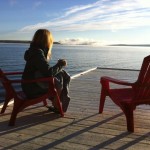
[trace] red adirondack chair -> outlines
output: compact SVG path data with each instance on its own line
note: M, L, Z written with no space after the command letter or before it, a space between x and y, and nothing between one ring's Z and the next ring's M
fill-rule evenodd
M135 109L137 105L146 104L150 104L150 56L148 56L144 58L138 78L136 82L135 83L131 83L122 81L108 77L101 77L100 84L101 82L102 87L101 92L99 109L99 113L102 113L105 101L106 96L109 96L115 104L119 106L125 114L127 123L127 130L130 132L134 132L134 119L133 112ZM109 85L110 82L116 84L124 85L126 86L130 86L129 88L111 89Z
M38 103L43 102L45 106L47 104L46 99L50 97L55 97L56 99L56 103L59 109L59 111L62 117L64 116L64 114L58 93L55 87L55 81L53 77L43 78L38 79L34 80L11 80L6 77L5 73L0 69L0 78L3 85L5 89L7 94L9 95L9 93L11 94L11 98L14 98L14 103L13 108L10 119L9 124L11 126L15 125L16 118L18 113L20 112L27 107ZM49 89L47 93L39 97L32 99L28 99L22 91L18 92L16 92L15 87L14 89L13 84L19 84L23 82L25 83L38 82L49 82Z

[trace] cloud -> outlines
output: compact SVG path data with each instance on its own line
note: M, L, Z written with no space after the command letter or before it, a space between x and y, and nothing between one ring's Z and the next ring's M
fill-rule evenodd
M67 38L59 41L61 44L72 45L84 45L97 46L101 46L109 44L105 41L100 41L92 39L78 38L73 38L71 39Z
M35 9L41 5L43 3L40 1L36 1L33 5L34 10Z
M65 12L65 16L67 16L74 13L81 11L86 10L90 8L94 7L100 4L102 2L98 1L92 4L82 5L76 6L66 9L68 11Z
M19 30L21 32L30 32L36 30L40 28L48 28L54 31L79 31L100 30L109 30L114 31L126 29L139 27L142 26L150 26L150 20L149 22L150 12L150 2L148 2L148 0L117 0L100 0L98 1L90 4L78 6L71 7L65 10L63 14L58 18L55 18L46 22L41 22L37 24L26 26Z
M137 0L137 2L141 5L145 7L145 6L148 7L150 6L150 1L146 0Z

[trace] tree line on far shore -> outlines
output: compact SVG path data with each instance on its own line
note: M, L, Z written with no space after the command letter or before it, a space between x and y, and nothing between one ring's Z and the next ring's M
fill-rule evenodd
M0 43L30 43L32 41L22 40L0 40ZM58 42L54 42L54 44L61 44Z

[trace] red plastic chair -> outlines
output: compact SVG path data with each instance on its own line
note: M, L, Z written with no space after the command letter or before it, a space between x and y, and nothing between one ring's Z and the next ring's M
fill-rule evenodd
M150 56L148 56L144 58L142 66L140 71L139 76L136 82L135 83L131 83L122 81L108 77L101 77L101 78L100 82L102 86L101 93L99 109L99 113L102 113L103 111L105 100L106 96L109 96L115 104L119 106L123 111L126 117L127 125L127 130L130 132L134 132L134 119L133 112L135 109L137 105L146 104L150 104ZM127 86L131 86L128 88L114 89L110 89L109 82L116 84L124 85Z
M59 109L59 111L62 117L64 116L64 114L58 93L55 87L55 81L53 77L43 78L38 79L34 80L11 80L6 77L5 73L0 69L0 78L3 85L5 89L7 94L9 95L9 93L11 94L11 98L14 98L14 103L13 110L11 114L11 117L9 122L9 126L11 126L15 125L15 121L16 121L17 114L27 107L38 103L43 102L45 106L47 104L46 99L50 97L55 97L56 99L56 103ZM49 89L47 93L37 98L32 99L28 99L22 91L20 92L16 92L13 86L13 84L27 83L31 83L32 82L49 82Z

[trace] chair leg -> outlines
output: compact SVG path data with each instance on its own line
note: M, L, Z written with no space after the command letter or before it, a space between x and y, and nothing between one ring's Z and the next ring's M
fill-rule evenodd
M12 126L16 125L15 124L16 119L17 115L18 114L21 107L23 103L24 102L22 102L18 100L14 100L14 104L12 113L11 114L10 121L9 119L9 124L7 125Z
M0 113L3 114L5 111L9 102L13 97L11 96L6 95L5 101Z
M102 113L103 111L105 100L106 96L107 96L105 91L103 89L102 87L100 99L99 109L99 113Z
M4 102L4 103L0 113L3 114L5 111L7 107L9 101L8 101Z
M134 132L134 120L133 109L128 107L129 108L125 110L125 114L127 123L127 130L130 132Z
M10 117L9 124L7 125L11 126L14 126L15 124L16 119L18 112L17 110L13 110L13 111L11 115L11 119Z
M56 96L57 103L61 116L64 117L64 114L61 103L60 104L60 99L57 93Z

